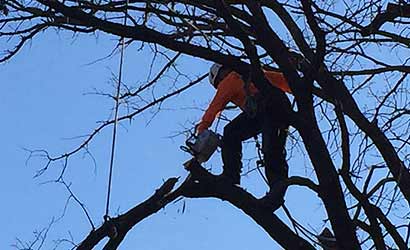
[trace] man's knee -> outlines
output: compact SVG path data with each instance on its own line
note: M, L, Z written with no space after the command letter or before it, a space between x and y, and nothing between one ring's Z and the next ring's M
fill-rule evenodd
M224 127L223 136L223 141L227 143L238 142L240 141L238 135L235 133L237 133L236 129L232 126L230 125L232 124L228 124Z
M282 166L282 165L286 164L286 152L284 148L282 147L266 147L262 149L262 150L266 164L275 166L278 165Z
M282 155L286 155L285 149L285 145L280 143L276 143L278 142L274 143L263 143L262 147L262 151L264 154L268 154L272 155L276 157L281 157Z

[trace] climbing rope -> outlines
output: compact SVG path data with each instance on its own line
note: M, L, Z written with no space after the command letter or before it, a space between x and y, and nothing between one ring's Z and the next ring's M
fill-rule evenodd
M257 170L262 178L269 187L269 183L267 179L263 173L262 174L261 168L266 166L265 165L264 160L262 154L262 148L260 143L259 142L257 134L255 137L254 135L254 139L257 150L257 154L259 159L256 162L256 166Z
M242 78L243 82L244 82L243 86L245 93L245 99L244 110L247 115L251 118L255 118L257 113L257 104L256 97L252 94L250 90L251 82L251 70L247 76Z
M117 86L116 91L115 101L114 120L112 136L111 152L109 170L108 184L107 191L106 202L106 206L104 218L105 222L109 220L109 207L111 194L112 178L113 168L114 164L115 152L116 139L118 119L119 108L120 102L119 102L122 77L123 65L124 57L125 39L123 35L120 40L120 55L119 70ZM125 26L127 22L128 8L129 0L126 1L124 16L124 21L123 25Z

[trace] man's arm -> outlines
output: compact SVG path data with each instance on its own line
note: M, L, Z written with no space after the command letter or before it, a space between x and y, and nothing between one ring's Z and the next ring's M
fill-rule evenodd
M218 113L224 109L227 104L231 99L233 93L232 88L234 84L231 82L235 79L231 76L233 75L229 75L219 83L216 94L205 112L200 122L197 127L197 132L198 134L210 127L215 119Z
M287 93L291 93L291 90L287 81L283 74L283 73L275 71L265 71L265 75L268 80L272 83L272 85L278 88Z

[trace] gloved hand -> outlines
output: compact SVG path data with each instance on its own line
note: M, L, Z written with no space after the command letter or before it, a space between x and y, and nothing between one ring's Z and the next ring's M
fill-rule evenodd
M203 131L207 129L207 127L201 122L196 125L195 126L195 136L197 136L203 132Z

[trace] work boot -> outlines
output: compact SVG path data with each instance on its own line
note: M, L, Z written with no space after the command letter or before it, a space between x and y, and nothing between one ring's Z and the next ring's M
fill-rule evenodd
M261 201L263 206L274 211L275 211L279 208L284 204L284 198L287 187L286 181L284 180L277 180L272 184L268 193L263 197L259 200Z

